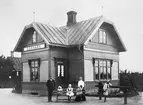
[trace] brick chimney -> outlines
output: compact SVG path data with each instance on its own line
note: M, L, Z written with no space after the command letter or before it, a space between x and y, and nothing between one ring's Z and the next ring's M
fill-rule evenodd
M69 26L76 23L76 16L77 12L73 11L71 11L67 12L67 14L68 21L67 22L67 26Z

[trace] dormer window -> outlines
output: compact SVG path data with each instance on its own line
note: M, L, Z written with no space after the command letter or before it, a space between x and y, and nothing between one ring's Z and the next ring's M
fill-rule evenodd
M33 33L32 39L32 43L36 43L37 41L37 35L35 30Z
M105 30L101 29L100 28L98 35L99 33L99 43L106 44L107 44L107 32Z

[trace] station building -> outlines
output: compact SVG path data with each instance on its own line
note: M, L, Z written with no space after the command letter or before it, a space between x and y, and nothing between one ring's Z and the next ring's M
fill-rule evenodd
M47 24L40 23L38 22L34 22L26 26L25 27L14 49L15 52L21 52L22 62L22 93L38 92L40 94L44 94L46 90L45 84L47 80L51 75L55 79L57 86L61 85L66 88L69 83L73 84L77 84L79 77L82 76L86 84L86 89L90 89L94 88L95 83L99 80L103 81L110 80L113 85L118 85L119 81L119 53L126 51L126 49L114 24L103 16L101 16L82 21L77 22L76 17L77 13L74 11L69 11L67 14L67 23L65 26L57 27Z

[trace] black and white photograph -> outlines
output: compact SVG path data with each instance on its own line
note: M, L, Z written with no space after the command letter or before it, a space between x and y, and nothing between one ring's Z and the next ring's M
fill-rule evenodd
M142 64L143 54L143 0L0 0L0 105L143 105L143 68Z

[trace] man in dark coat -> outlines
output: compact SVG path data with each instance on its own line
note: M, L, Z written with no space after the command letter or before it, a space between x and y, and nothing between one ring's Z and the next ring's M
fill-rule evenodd
M99 100L102 100L103 92L103 85L101 81L99 81L98 84L99 88L98 89Z
M47 85L48 95L48 102L52 102L52 95L53 91L55 88L55 82L52 78L51 76L49 80L47 80L46 87Z

